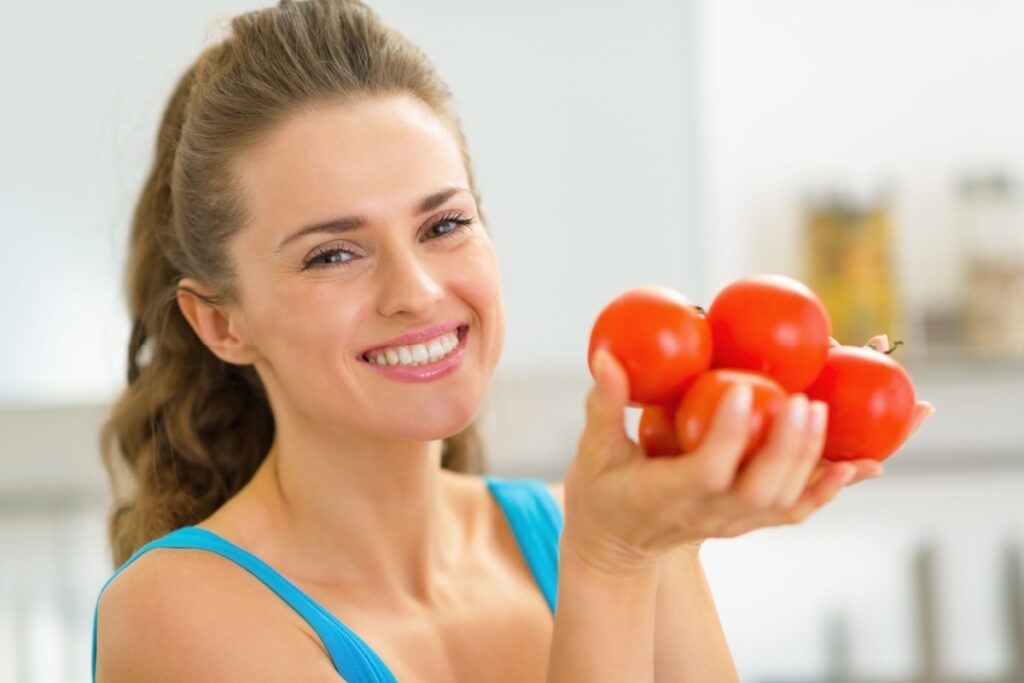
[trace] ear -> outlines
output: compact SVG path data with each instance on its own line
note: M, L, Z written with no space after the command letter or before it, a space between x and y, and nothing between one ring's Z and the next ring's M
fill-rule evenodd
M256 362L260 357L258 350L249 342L241 312L231 307L214 305L193 294L193 291L204 297L211 297L215 294L214 290L203 283L191 278L183 278L179 281L176 299L181 312L202 342L217 356L226 362L238 365L248 365Z

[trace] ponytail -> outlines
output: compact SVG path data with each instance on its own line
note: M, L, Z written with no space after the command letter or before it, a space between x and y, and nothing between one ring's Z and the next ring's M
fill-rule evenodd
M114 404L101 432L101 450L116 497L108 528L115 565L121 565L139 546L172 530L204 519L247 482L268 450L273 436L273 417L262 384L252 367L226 364L204 346L175 304L176 283L182 272L175 258L171 180L176 150L186 116L189 93L195 72L192 68L181 78L161 120L155 159L133 216L126 279L132 324L127 363L127 389ZM114 456L118 451L135 490L123 491Z

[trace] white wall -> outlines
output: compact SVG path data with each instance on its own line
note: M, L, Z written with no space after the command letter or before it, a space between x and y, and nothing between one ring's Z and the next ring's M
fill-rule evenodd
M702 165L711 260L709 278L714 290L739 274L756 269L800 273L800 194L810 187L892 181L898 194L895 206L897 273L911 315L959 294L958 226L952 184L960 171L997 166L1024 173L1024 16L1024 3L1013 0L702 0L697 3Z
M499 372L548 367L584 373L589 328L601 307L620 289L653 280L701 295L703 282L694 200L695 144L690 3L655 0L629 3L572 1L499 3L455 0L425 2L370 2L380 15L424 48L454 92L469 141L501 265L508 320L506 346ZM7 11L0 25L0 55L5 85L0 118L0 222L5 246L0 252L0 278L6 334L0 335L0 404L107 401L123 382L128 326L121 297L120 277L131 208L150 160L157 121L174 81L209 38L218 36L216 18L268 3L221 0L214 2L133 3L107 0L87 3L24 3Z

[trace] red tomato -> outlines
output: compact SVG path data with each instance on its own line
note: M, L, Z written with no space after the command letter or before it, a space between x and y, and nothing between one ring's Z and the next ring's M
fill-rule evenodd
M647 456L654 457L681 454L682 450L677 439L674 422L674 416L677 406L677 402L666 404L649 405L644 407L639 421L638 430L639 443Z
M704 439L721 399L728 389L740 382L750 384L753 390L752 407L749 422L749 438L747 448L740 462L744 462L751 457L766 437L775 419L785 402L788 395L777 382L766 376L755 372L725 369L716 369L702 373L691 386L681 402L675 415L675 426L678 439L684 453L694 451Z
M593 354L599 347L610 351L625 368L630 382L630 400L633 405L667 403L681 395L691 378L709 367L711 359L711 336L708 324L701 312L678 291L658 285L650 285L632 289L620 295L601 311L592 328L588 353L588 367L592 362Z
M733 282L719 293L708 310L707 319L712 331L714 354L712 367L744 369L762 372L777 380L787 392L793 393L802 391L814 381L824 365L827 352L830 346L831 324L824 305L808 287L794 279L779 275L756 275Z
M867 458L882 461L894 453L910 435L917 393L907 372L889 356L873 349L849 346L837 346L829 350L827 361L819 377L807 390L808 397L826 402L829 407L827 438L824 456L828 460L837 461Z

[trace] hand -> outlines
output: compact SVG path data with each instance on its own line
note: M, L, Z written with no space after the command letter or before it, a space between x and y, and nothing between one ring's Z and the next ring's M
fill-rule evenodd
M807 500L802 500L795 510L788 510L781 513L772 511L754 521L757 526L770 526L791 523L792 519L801 520L817 507L813 495ZM880 476L885 472L882 464L872 459L844 461L856 467L856 474L845 486L851 486L863 480ZM917 431L935 411L934 406L926 401L916 401L911 434ZM828 461L823 460L816 464L807 482L808 489L812 489L833 465ZM870 346L884 353L891 348L887 335L880 335L872 338L865 346ZM837 346L838 342L831 338L832 345Z
M911 434L917 431L924 423L935 411L934 405L926 401L916 401L915 410ZM890 344L887 334L873 336L864 346L875 348L877 351L886 352L890 351ZM838 346L839 344L835 339L830 338L831 346ZM880 464L878 474L882 473ZM874 462L872 461L854 461L857 462Z
M644 571L655 565L661 556L677 548L697 549L706 538L736 536L762 526L799 522L832 499L859 469L855 464L821 462L828 407L801 394L789 397L764 444L742 468L738 467L746 446L751 397L749 387L739 386L724 395L703 443L693 452L677 457L648 458L624 430L624 412L629 396L628 375L612 354L599 350L594 360L595 383L586 399L586 424L565 479L565 525L561 548L601 571L622 576ZM820 473L815 483L807 483L814 472Z

